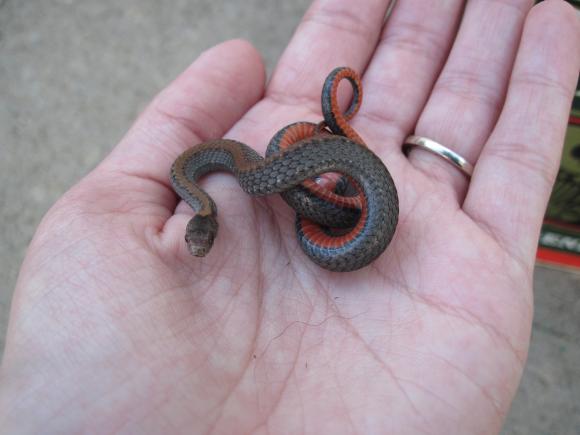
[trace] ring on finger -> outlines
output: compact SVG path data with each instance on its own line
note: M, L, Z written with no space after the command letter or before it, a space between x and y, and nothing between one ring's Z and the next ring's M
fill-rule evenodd
M460 155L454 151L444 146L437 142L425 137L416 135L410 135L405 140L403 146L403 150L407 155L411 148L417 147L436 155L444 159L453 165L469 178L471 178L474 169L473 165Z

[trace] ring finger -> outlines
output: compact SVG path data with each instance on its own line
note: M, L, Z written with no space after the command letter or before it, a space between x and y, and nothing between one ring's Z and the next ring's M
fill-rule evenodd
M474 165L498 117L504 100L510 73L515 57L525 18L531 6L531 0L498 1L474 0L468 2L457 37L446 64L417 123L415 134L434 140L451 149ZM409 157L410 162L419 170L438 180L445 189L459 201L464 197L468 181L466 177L441 158L418 148L412 148Z

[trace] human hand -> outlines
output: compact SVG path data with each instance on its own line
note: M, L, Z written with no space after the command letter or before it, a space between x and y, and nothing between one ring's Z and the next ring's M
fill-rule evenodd
M576 14L561 0L548 0L528 14L531 1L469 2L457 33L464 2L399 1L385 29L381 28L388 1L362 2L355 7L343 0L316 1L297 31L264 92L265 73L258 53L244 41L230 41L209 50L154 100L110 156L57 203L45 217L29 249L18 280L1 374L0 421L3 432L272 433L498 433L517 387L527 355L532 315L532 273L539 228L558 164L568 111L580 64L580 30ZM211 253L204 259L190 257L182 237L192 211L178 201L168 182L169 167L181 151L202 141L227 135L263 151L273 133L291 121L320 121L320 87L328 71L345 64L363 73L364 101L352 124L391 171L400 195L400 219L396 235L386 252L369 267L349 274L330 273L312 264L299 249L294 232L294 213L277 197L254 199L242 193L233 176L212 174L203 184L219 206L220 233ZM405 136L414 131L448 146L477 165L470 181L443 160L416 149L406 158L400 150Z

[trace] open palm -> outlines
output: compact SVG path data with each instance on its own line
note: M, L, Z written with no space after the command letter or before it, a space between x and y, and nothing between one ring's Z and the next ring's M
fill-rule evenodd
M578 73L580 31L574 11L562 1L549 0L528 14L531 1L483 2L399 0L386 26L382 23L389 1L379 0L354 5L344 0L316 1L299 27L267 87L260 57L247 42L231 41L209 50L158 96L111 155L52 208L38 230L19 276L2 370L0 421L5 432L236 433L498 433L518 384L527 355L532 314L532 272L539 227L557 167L567 113ZM182 236L192 211L178 201L168 182L169 167L179 153L198 142L227 135L263 152L271 134L292 121L320 121L320 88L328 71L345 64L362 73L365 98L353 126L390 169L399 192L401 212L396 235L385 253L370 266L353 273L330 273L310 263L295 241L293 211L278 197L254 199L244 194L233 177L220 173L207 178L203 184L219 206L220 231L212 252L204 259L189 256ZM450 147L477 165L471 181L441 159L415 149L407 159L400 149L405 136L413 131Z

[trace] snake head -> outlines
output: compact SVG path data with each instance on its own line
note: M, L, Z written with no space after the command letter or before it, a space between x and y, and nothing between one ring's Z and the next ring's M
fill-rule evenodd
M212 246L218 230L218 224L214 216L208 215L196 215L187 223L185 239L186 240L189 252L194 256L203 257L209 252Z

